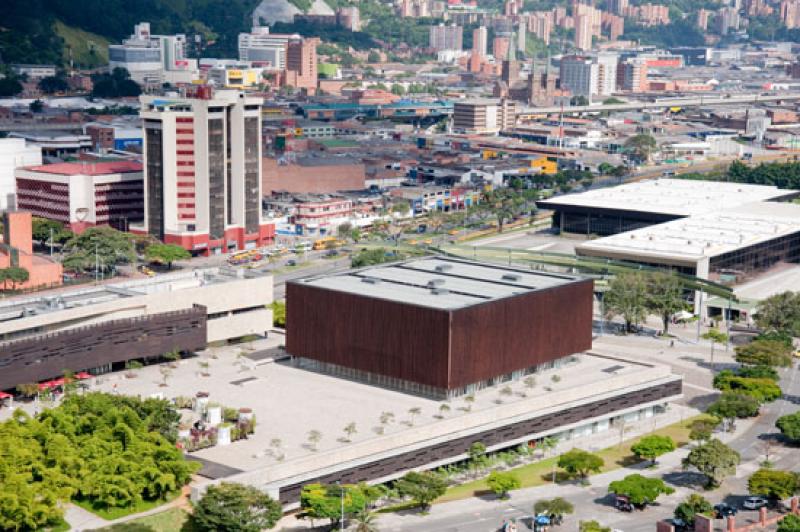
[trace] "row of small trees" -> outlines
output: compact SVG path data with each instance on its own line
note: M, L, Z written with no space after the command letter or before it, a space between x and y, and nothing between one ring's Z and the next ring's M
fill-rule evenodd
M630 332L650 314L657 316L661 319L664 333L666 333L673 315L686 308L682 284L679 278L673 274L662 272L645 273L641 272L625 272L618 275L609 282L609 287L603 297L605 317L610 318L618 316L624 320L626 332Z

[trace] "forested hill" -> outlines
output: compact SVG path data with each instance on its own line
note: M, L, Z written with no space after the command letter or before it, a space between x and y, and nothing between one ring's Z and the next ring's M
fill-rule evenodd
M238 33L250 28L252 12L260 0L2 0L0 23L0 59L4 63L62 63L65 42L56 31L56 22L60 21L66 26L93 33L117 43L131 34L136 23L144 21L150 22L153 33L160 34L178 33L201 34L210 45L202 54L208 56L236 56Z

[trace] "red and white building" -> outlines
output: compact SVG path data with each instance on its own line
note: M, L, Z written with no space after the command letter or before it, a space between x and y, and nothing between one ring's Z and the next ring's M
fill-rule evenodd
M289 222L295 225L299 234L310 235L330 234L335 233L338 225L349 220L353 213L353 201L346 198L329 198L323 199L297 202L294 214L290 216Z
M130 161L110 162L71 162L18 168L15 172L17 206L19 210L29 211L35 216L58 221L76 233L94 225L109 225L122 230L127 230L131 224L139 223L143 220L144 206L143 171L141 163Z
M261 203L262 195L261 173L262 159L261 98L250 97L238 91L228 90L214 92L209 86L199 86L183 97L141 96L141 114L144 127L144 141L143 145L145 193L144 218L141 224L132 227L133 232L148 233L166 243L177 244L196 254L206 255L253 248L273 243L275 233L275 223L263 220Z

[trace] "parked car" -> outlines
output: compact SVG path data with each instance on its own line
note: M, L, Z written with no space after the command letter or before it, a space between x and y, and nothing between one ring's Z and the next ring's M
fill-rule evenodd
M287 261L286 265L289 266L296 266L297 264L297 262L293 259L291 259Z
M721 503L714 506L714 517L718 519L725 518L729 516L734 516L738 513L737 509L725 503Z
M765 498L757 496L752 496L745 499L742 504L743 508L751 510L757 510L762 507L767 506L768 502Z

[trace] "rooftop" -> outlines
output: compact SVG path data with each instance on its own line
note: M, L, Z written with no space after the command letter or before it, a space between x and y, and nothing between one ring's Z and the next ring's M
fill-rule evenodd
M773 186L755 185L726 182L658 178L612 187L565 195L540 202L542 207L563 206L597 208L656 213L679 216L702 215L711 212L733 208L751 202L775 200L793 193Z
M107 162L67 162L36 166L25 167L26 170L42 173L65 175L87 175L91 176L121 173L142 172L143 165L141 163L132 161L111 161Z
M645 261L647 256L696 262L706 257L714 257L784 236L800 232L800 205L791 203L758 202L743 205L730 209L676 220L602 238L580 244L576 251L634 254Z
M258 270L239 270L231 271L220 268L208 268L200 270L184 271L149 278L98 285L87 288L63 289L32 297L15 297L4 300L0 305L0 332L4 331L10 322L21 318L57 312L77 307L85 307L128 298L162 292L169 292L183 290L200 286L228 282L239 279L239 275L250 277L262 275Z
M383 265L332 275L307 278L294 282L320 288L437 309L453 310L537 290L542 290L578 281L577 277L532 271L489 264L438 257L426 257L398 263Z

